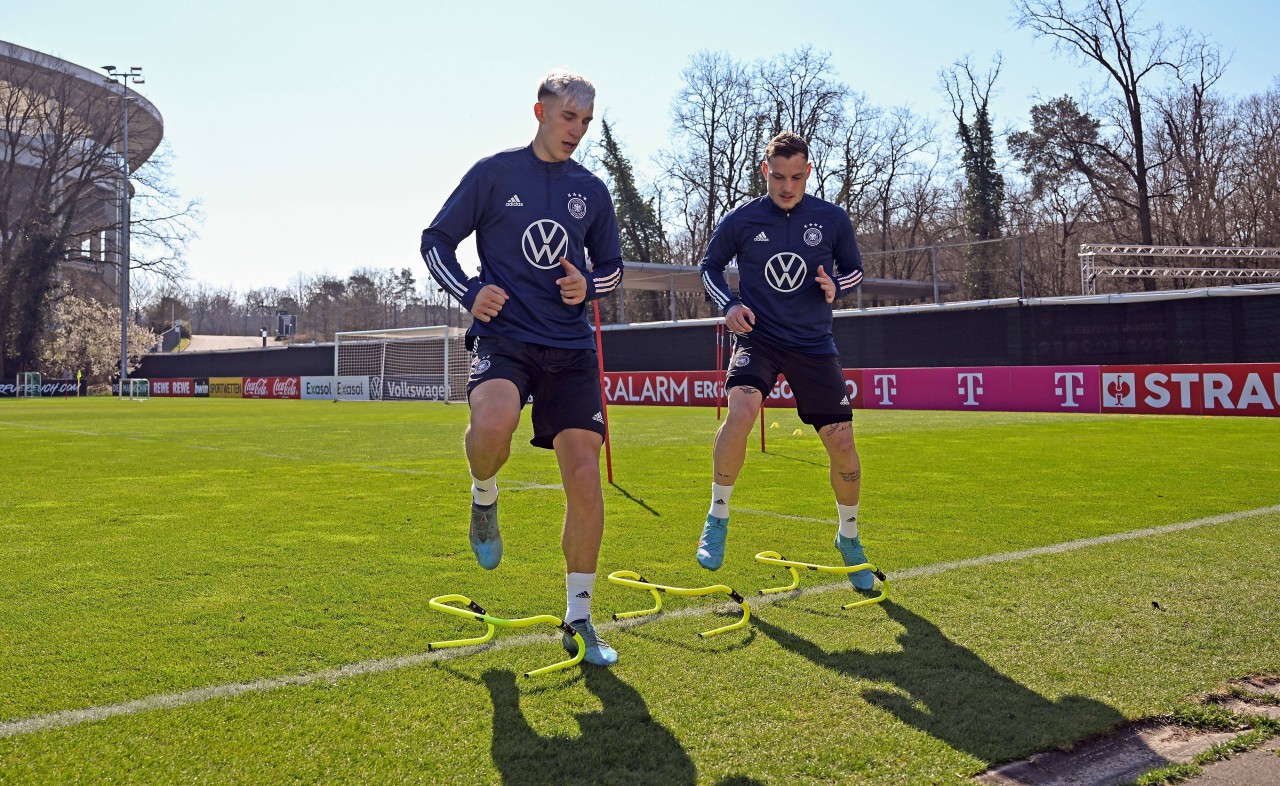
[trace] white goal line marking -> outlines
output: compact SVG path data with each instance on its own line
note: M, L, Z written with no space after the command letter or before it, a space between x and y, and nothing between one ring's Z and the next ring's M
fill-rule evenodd
M352 677L386 672L487 651L503 650L535 643L547 643L547 636L526 635L493 641L481 646L430 652L366 661L314 672L188 690L95 707L62 711L0 723L0 739L157 710L183 707L217 699L293 686L329 683ZM916 567L889 574L892 581L932 576L948 571L1069 552L1088 547L1150 537L1232 522L1253 517L1280 513L1280 504L1150 528L1076 540L1044 546ZM660 619L675 619L707 615L733 605L725 603L712 606L689 607L655 617L600 624L604 630L636 627ZM800 596L822 594L846 588L842 581L769 596L754 597L752 601L757 607Z

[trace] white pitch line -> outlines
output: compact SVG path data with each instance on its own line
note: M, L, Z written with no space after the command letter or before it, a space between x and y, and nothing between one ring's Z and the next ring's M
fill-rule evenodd
M734 508L739 512L784 519L802 521L822 523L837 523L835 515L829 519L800 516L746 508Z
M112 439L123 439L141 442L156 442L152 438L59 428L32 424L0 421L0 426L5 426ZM276 459L299 461L307 461L304 457L261 451L256 451L201 444L186 444L185 448L217 452L243 453L247 455ZM562 484L540 484L504 479L499 488L510 491L547 490L559 490L563 488ZM367 464L362 465L356 464L356 468L374 471L398 474L421 475L436 475L436 472Z
M93 432L68 429L31 424L0 421L0 425L18 428L25 428L29 429L90 436L102 436L104 435Z
M430 652L361 662L319 671L156 695L130 701L75 710L68 710L0 723L0 739L157 710L188 706L219 698L227 698L286 687L328 683L351 677L392 671L487 650L496 651L546 641L546 636L525 635L491 642L478 649L471 647ZM1150 528L1070 541L1062 543L916 567L889 574L892 581L932 576L948 571L1065 553L1085 548L1223 524L1253 517L1280 513L1280 504ZM657 619L676 619L707 615L734 604L718 604L714 606L687 607L655 617L600 624L602 630L633 628ZM844 582L833 582L771 596L754 597L752 603L757 607L800 596L822 594L845 588Z

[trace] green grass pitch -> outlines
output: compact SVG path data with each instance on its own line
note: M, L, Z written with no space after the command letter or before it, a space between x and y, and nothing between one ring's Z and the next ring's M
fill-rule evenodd
M692 559L709 494L713 410L614 406L610 411L616 484L605 488L607 522L594 614L623 660L612 670L578 668L527 680L518 675L563 656L552 629L499 630L490 648L427 654L427 642L482 633L483 627L427 608L431 596L461 592L499 616L563 615L562 495L553 454L530 447L527 414L501 478L505 557L494 573L478 569L466 544L467 476L461 446L466 406L265 401L72 399L0 401L0 783L867 783L954 783L999 763L1098 734L1130 719L1165 712L1192 696L1241 675L1280 671L1276 610L1280 603L1280 419L864 411L854 416L864 473L862 525L868 556L891 575L891 603L841 612L852 596L834 577L805 573L799 593L761 600L755 593L786 578L751 557L767 548L804 561L833 564L834 507L819 439L788 410L770 411L769 452L754 437L736 492L725 568L708 575ZM664 597L664 613L638 625L607 623L609 613L647 607L648 594L607 583L603 576L621 568L676 587L726 583L752 598L752 627L702 641L695 634L737 616L724 599ZM1027 550L1250 511L1250 515L1053 552Z

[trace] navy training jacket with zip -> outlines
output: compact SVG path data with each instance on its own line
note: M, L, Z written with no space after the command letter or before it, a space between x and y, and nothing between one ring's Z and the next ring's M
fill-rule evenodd
M528 146L500 152L479 161L468 171L427 229L422 233L421 253L434 280L470 311L481 288L489 283L499 286L509 297L498 315L488 322L474 321L471 335L505 337L545 346L576 349L595 349L587 304L614 291L620 285L623 270L615 211L609 191L601 180L572 159L555 163L542 162ZM566 275L559 261L563 255L587 278L587 298L573 307L562 302L556 280ZM481 265L477 277L466 276L456 257L457 244L474 232ZM588 252L594 268L589 271L585 260Z
M735 304L742 303L754 313L756 320L750 335L760 337L776 345L806 355L837 355L832 332L832 309L816 279L818 266L837 284L837 299L853 291L863 278L861 258L851 220L841 207L807 194L790 212L782 210L767 194L730 211L716 228L700 266L701 278L709 295L725 314ZM732 293L723 272L735 257L739 274L739 294Z

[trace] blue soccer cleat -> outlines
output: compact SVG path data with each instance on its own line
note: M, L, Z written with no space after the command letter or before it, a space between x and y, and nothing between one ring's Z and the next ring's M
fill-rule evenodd
M596 631L589 617L568 623L582 638L586 646L583 660L592 665L609 667L618 661L618 653L605 642ZM571 636L565 633L562 637L562 644L565 650L572 656L577 655L577 641Z
M850 566L867 563L865 553L858 537L850 538L837 534L835 540L835 546L841 554L845 566ZM865 569L847 574L847 575L854 588L864 592L872 589L874 584L874 577L870 569Z
M721 567L723 561L728 522L728 518L721 518L708 514L697 550L696 559L703 568L714 571Z
M503 548L497 517L497 500L489 505L479 505L472 502L469 538L471 548L480 566L487 570L495 569L501 561Z

